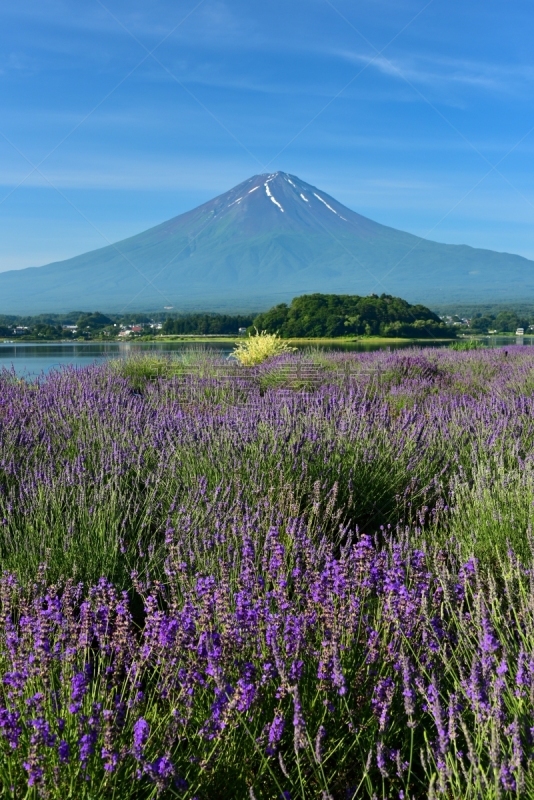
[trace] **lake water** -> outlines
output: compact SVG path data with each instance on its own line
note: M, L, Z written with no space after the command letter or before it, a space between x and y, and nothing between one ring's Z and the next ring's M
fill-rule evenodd
M70 365L81 367L113 358L123 358L136 353L151 352L179 354L188 351L209 348L228 356L234 347L231 343L209 342L204 343L179 341L155 342L84 342L32 343L0 342L0 368L14 369L17 374L23 376L37 376L59 367ZM322 349L362 352L384 348L398 349L413 346L410 342L385 344L369 344L358 342L353 344L319 345ZM483 342L489 346L496 347L522 343L526 346L534 344L534 337L486 337ZM446 346L448 344L427 342L421 345L427 347Z

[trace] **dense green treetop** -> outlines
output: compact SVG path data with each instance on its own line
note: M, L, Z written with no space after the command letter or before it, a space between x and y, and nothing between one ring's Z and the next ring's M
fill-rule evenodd
M190 313L167 319L163 325L162 333L167 334L196 334L203 335L207 334L218 335L237 335L239 327L248 328L252 323L254 318L254 314L235 315L211 313Z
M454 338L455 330L445 325L437 315L423 305L412 305L400 298L384 294L377 296L311 294L294 298L290 305L280 304L257 316L254 321L255 328L272 333L277 332L283 338L331 337L373 335L390 337L445 338Z
M109 325L113 325L113 319L99 312L89 313L81 314L79 318L77 319L76 324L80 330L90 329L91 330L99 330Z

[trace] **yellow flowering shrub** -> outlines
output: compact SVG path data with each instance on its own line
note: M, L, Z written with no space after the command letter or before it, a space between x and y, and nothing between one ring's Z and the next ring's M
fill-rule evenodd
M288 346L277 334L270 334L265 331L258 331L256 328L256 332L237 344L232 354L242 366L253 366L261 363L271 357L296 350L296 348Z

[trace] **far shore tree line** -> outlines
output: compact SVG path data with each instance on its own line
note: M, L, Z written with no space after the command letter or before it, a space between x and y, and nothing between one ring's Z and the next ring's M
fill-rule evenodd
M523 328L525 332L534 324L534 313L517 313L511 310L504 310L497 313L486 313L476 312L470 320L470 330L474 333L486 334L494 331L498 333L509 332L513 332L519 328Z
M514 333L517 328L523 328L526 332L534 327L534 308L509 309L496 306L472 310L468 319L460 313L440 316L423 305L412 305L403 299L386 294L365 296L326 294L311 294L294 298L290 304L281 303L264 312L232 313L200 312L176 313L165 311L151 313L109 314L77 311L61 314L44 314L36 316L0 316L0 337L26 340L107 339L131 335L135 337L174 336L235 336L260 331L277 334L282 338L325 338L379 336L389 338L454 338L459 332L476 334L501 333Z
M246 331L253 323L255 313L242 314L198 313L183 314L170 316L168 313L115 315L108 315L98 312L73 312L65 314L47 314L31 317L0 316L0 337L14 337L33 340L38 339L49 340L115 338L126 333L138 336L152 336L160 334L193 335L238 335L240 327Z

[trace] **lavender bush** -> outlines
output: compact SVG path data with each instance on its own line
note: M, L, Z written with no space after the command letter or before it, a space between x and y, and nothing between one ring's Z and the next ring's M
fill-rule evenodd
M172 368L145 373L128 365L61 371L30 385L5 372L0 381L0 550L4 572L0 585L0 796L19 798L302 798L516 798L534 793L534 553L530 530L533 512L534 358L520 347L504 351L414 351L357 355L312 353L287 356L253 369L211 360L196 372Z

